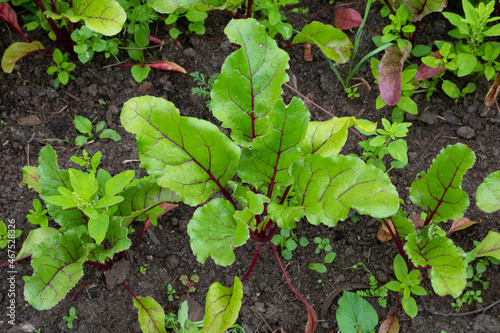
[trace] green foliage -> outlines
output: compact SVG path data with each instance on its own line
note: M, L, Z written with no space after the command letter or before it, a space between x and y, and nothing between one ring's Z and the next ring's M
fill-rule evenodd
M173 39L177 39L182 32L176 28L176 24L180 17L184 17L190 22L188 26L189 31L201 35L205 34L206 30L204 24L205 20L208 16L206 12L202 11L198 11L194 9L185 9L179 8L174 12L170 14L165 20L165 24L173 26L169 30L169 34Z
M101 121L96 124L95 132L93 129L93 121L91 121L87 118L82 116L75 116L74 123L76 130L82 134L75 138L75 146L81 146L88 142L88 141L92 139L100 132L98 137L103 139L105 138L110 139L116 142L120 141L121 137L115 130L111 129L103 129L106 125L105 121ZM82 166L84 165L82 161L77 162L74 159L74 162Z
M189 279L187 275L181 275L180 279L179 280L188 288L188 292L190 292L191 293L196 291L196 285L199 281L199 276L197 275L192 275Z
M203 321L197 322L191 322L188 318L188 314L189 310L187 301L184 301L180 306L177 314L170 313L165 316L165 328L171 329L176 333L196 333L200 332L199 328L203 327Z
M86 26L83 26L79 29L74 30L71 36L72 40L76 43L74 50L77 54L79 59L82 63L86 63L92 60L95 52L103 52L106 58L109 58L111 55L116 56L118 53L118 44L116 40L112 39L107 40L103 39L103 34L95 32L91 30Z
M312 263L308 264L308 268L313 270L319 273L326 273L327 271L327 267L324 265L327 264L332 263L336 256L336 254L335 252L331 252L326 254L324 259L322 263Z
M42 210L41 202L37 199L33 199L33 204L34 210L29 210L31 214L26 215L26 217L30 223L34 224L35 225L39 225L43 228L47 228L48 226L48 219L47 214L46 216L47 211L46 209Z
M0 249L2 249L6 248L8 244L13 242L14 246L9 246L9 252L14 249L15 243L14 239L19 237L21 235L22 231L17 229L18 230L11 229L9 224L9 229L7 226L4 222L5 221L0 220ZM10 259L10 255L9 253L9 257ZM14 255L11 256L14 257Z
M211 104L210 99L211 91L216 80L219 74L215 73L211 75L207 78L203 73L197 71L189 74L192 76L196 86L191 89L191 92L193 95L208 99L206 103L207 108L211 111Z
M388 289L384 286L382 286L378 287L378 282L375 276L370 272L369 277L370 283L370 288L365 290L359 290L356 292L359 296L363 297L367 297L376 298L380 306L385 307L386 307L387 303L386 297L388 296Z
M290 260L292 257L292 253L297 247L296 236L291 230L285 229L281 229L279 234L274 235L271 241L275 246L280 246L282 255L284 259ZM307 246L310 242L304 237L300 237L299 244L303 247Z
M332 246L330 244L330 240L327 238L323 238L323 239L319 237L315 237L313 240L313 241L316 245L315 253L319 255L322 250L325 251L327 253L331 251L332 250Z
M55 49L53 55L53 59L57 66L50 66L47 71L48 74L51 75L58 73L57 77L54 81L54 85L57 89L60 83L67 84L70 78L75 80L75 77L69 73L74 70L76 66L74 63L68 62L68 55L66 54L63 55L59 49Z
M67 326L69 329L73 328L73 321L76 319L78 319L78 316L76 316L76 311L75 307L71 307L69 310L69 316L64 316L63 319L67 322Z
M146 297L134 296L133 301L135 306L138 310L138 317L141 328L143 332L151 332L166 333L165 326L165 314L163 309L154 299L150 297Z
M344 291L342 296L339 300L338 304L339 306L336 312L336 319L341 333L364 333L373 332L374 329L378 322L378 315L371 305L361 297L355 293Z
M169 285L168 283L167 287L167 291L168 299L171 303L172 302L174 298L174 294L177 292L170 283Z
M273 38L279 33L283 38L285 40L292 38L293 28L290 23L286 23L287 17L282 13L281 9L287 5L299 3L299 0L256 0L253 5L252 14L255 16L260 16L258 22L265 26L268 31L269 36ZM257 11L261 15L254 15Z
M146 275L147 269L146 267L142 266L140 266L139 270L142 275Z

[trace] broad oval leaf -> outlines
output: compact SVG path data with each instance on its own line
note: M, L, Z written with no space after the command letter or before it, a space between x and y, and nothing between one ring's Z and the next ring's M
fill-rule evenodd
M138 310L138 317L141 328L143 333L166 333L165 326L165 315L164 310L153 298L149 297L143 297L137 296L133 298L134 305Z
M110 36L118 34L121 31L122 27L126 20L126 12L118 2L114 0L75 0L72 2L73 6L73 14L64 14L73 22L79 22L82 18L85 22L85 26L91 30L102 34L106 36Z
M58 235L60 232L56 229L49 227L45 228L38 228L30 231L27 238L24 241L21 249L17 255L15 259L18 259L32 254L36 247L40 244L46 239L53 236Z
M413 14L413 21L415 22L420 21L424 17L430 13L435 12L440 12L447 6L448 0L403 0L403 3L407 6L409 11Z
M476 253L477 257L490 256L500 260L500 233L492 231L489 231L488 235L485 238L472 252Z
M378 322L378 315L370 303L357 294L352 292L345 291L338 302L339 307L336 312L336 317L339 328L342 333L358 333L358 328L362 328L362 332L367 332L374 329Z
M66 295L76 284L83 275L82 265L87 260L89 252L96 244L85 243L80 239L80 235L76 232L69 230L64 234L60 234L46 239L34 250L32 260L33 274L27 281L25 286L24 295L25 299L34 307L39 310L43 310L50 309L63 299Z
M475 153L463 144L458 144L449 146L442 150L438 156L434 159L432 164L427 173L423 172L419 173L417 179L412 184L410 192L410 199L427 212L426 225L429 221L442 222L462 217L465 209L469 206L469 200L468 196L461 188L462 178L465 173L475 163Z
M39 41L35 41L30 43L17 42L12 44L6 49L2 58L1 65L2 68L5 73L10 73L13 71L15 63L26 55L33 52L41 50L46 48Z
M314 21L304 27L300 33L296 35L293 41L293 44L304 43L317 45L328 58L338 63L344 63L348 61L352 55L350 50L353 46L346 34L339 29L329 25Z
M8 3L4 2L0 2L0 18L1 18L8 23L26 40L27 40L18 23L17 17L16 13Z
M225 185L235 174L239 165L240 149L214 125L206 121L189 117L181 117L178 111L172 103L163 99L149 96L144 96L131 99L125 103L121 116L121 121L126 130L136 134L141 164L149 173L153 175L160 186L167 187L178 193L186 204L195 205L205 202L212 193L225 189Z
M204 263L208 257L212 257L215 263L219 265L226 266L232 264L235 258L233 249L244 244L249 237L248 226L238 220L234 220L235 209L229 201L220 198L216 198L206 205L198 208L189 222L187 230L190 238L191 247L199 262Z
M21 183L23 185L28 185L28 188L33 189L37 192L41 194L41 188L39 184L38 177L38 171L37 167L30 166L26 166L22 168L23 177Z
M403 41L407 44L401 51L397 44L385 49L384 55L378 65L379 82L380 96L383 102L384 102L388 105L393 106L397 104L401 98L402 88L402 72L404 64L410 53L409 48L409 41Z
M227 10L232 11L239 7L245 0L155 0L152 6L155 10L161 13L167 13L169 14L174 12L178 9L191 9L199 11L220 10Z
M295 179L294 187L298 205L303 206L309 222L313 224L323 223L329 226L335 226L339 220L343 220L347 218L350 207L357 209L361 214L365 214L378 218L387 217L397 212L399 204L397 191L386 174L376 167L366 164L359 158L341 155L325 157L315 154L308 155L302 160L295 163L292 172Z
M233 288L226 287L217 282L211 285L207 293L205 309L206 316L203 328L200 332L213 333L222 333L232 325L236 320L241 306L243 294L243 286L239 278L235 276L234 281Z
M289 79L285 71L288 67L288 56L286 52L278 47L276 42L267 35L265 28L252 18L243 20L232 20L224 30L230 42L240 44L241 48L227 57L223 65L221 73L218 77L213 86L211 93L212 102L211 106L215 117L222 121L222 126L231 129L231 137L238 144L244 146L250 146L253 139L266 134L270 126L270 122L267 116L282 93L281 85Z
M500 209L500 170L489 175L478 188L476 194L476 198L477 206L481 209L489 213L492 213Z
M358 27L362 24L363 19L360 13L356 10L352 8L339 8L334 11L335 21L335 27L342 30L346 30Z

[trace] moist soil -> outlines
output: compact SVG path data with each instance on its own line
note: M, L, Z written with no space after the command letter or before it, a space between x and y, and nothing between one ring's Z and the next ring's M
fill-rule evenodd
M162 97L172 101L183 115L205 119L220 125L205 106L206 100L192 95L193 79L185 74L152 70L146 80L139 84L133 80L128 67L105 67L115 61L97 55L90 64L77 66L73 74L76 79L56 89L46 71L53 59L33 53L20 61L12 74L0 73L0 117L6 124L0 125L0 220L15 220L16 228L24 230L16 245L17 252L33 226L25 219L36 193L20 185L23 165L37 166L40 149L50 143L58 154L61 170L76 166L68 161L71 155L80 154L70 143L46 139L74 140L77 135L72 121L75 115L106 121L106 127L116 130L123 138L117 143L102 138L86 145L89 153L102 152L102 167L115 173L131 168L139 178L147 174L139 165L135 138L121 127L119 116L124 102L133 97L147 95ZM451 235L452 240L466 251L473 249L473 240L482 240L490 230L499 231L500 213L486 214L475 207L474 192L486 176L500 168L500 117L496 108L486 109L482 103L490 85L482 78L477 81L477 91L456 103L438 90L428 102L423 94L414 95L420 115L407 118L412 124L407 138L409 163L404 169L390 170L390 175L404 202L403 209L408 213L421 211L408 198L409 187L419 172L427 170L438 153L449 144L464 143L476 153L476 162L464 177L463 188L470 196L471 202L465 216L480 223ZM197 261L190 248L186 227L196 208L181 204L161 217L158 227L148 229L138 246L127 251L126 257L132 265L126 283L137 296L152 296L168 313L177 311L182 300L188 296L192 313L205 303L205 296L210 285L216 281L231 287L234 274L242 278L250 264L256 245L251 241L236 250L236 263L227 267L216 266L210 259L203 265ZM332 228L310 225L304 219L294 231L297 237L306 237L312 242L308 247L295 249L291 260L282 259L292 283L318 313L328 295L334 290L353 283L368 284L368 272L362 268L348 269L362 260L382 285L394 279L392 261L397 252L392 242L381 243L376 237L380 222L362 215L357 223L347 220ZM8 298L7 268L3 271L0 286L0 332L33 332L41 327L41 332L140 332L136 309L129 293L121 285L107 290L104 272L91 266L84 266L84 276L63 301L50 310L37 311L23 299L24 277L33 274L29 259L16 263L16 325L12 326L5 315ZM368 63L364 64L350 84L359 84L360 98L349 99L318 48L312 47L313 61L304 62L304 48L300 45L288 49L292 85L304 96L313 120L323 121L332 117L317 106L336 116L353 116L380 123L381 118L390 118L391 108L375 109L375 100L379 93ZM264 247L260 253L256 267L244 284L243 304L237 322L248 332L302 332L307 319L306 309L289 288L269 247ZM184 67L188 73L199 71L207 75L219 72L225 59L236 48L229 44L223 30L229 19L224 13L213 12L206 20L206 36L190 35L157 49L150 49L146 60L171 60ZM400 332L500 332L500 306L469 315L443 316L431 313L455 314L452 296L441 297L432 294L417 299L419 314L413 320L398 308ZM434 40L447 39L446 33L451 27L441 14L428 15L419 26L417 43L432 46ZM303 16L289 12L288 18L297 30L312 19L333 25L333 11L326 1L302 1L311 10ZM483 304L476 302L463 308L461 312L480 310L500 298L500 278L498 266L489 266L482 280L490 282L488 289L481 293ZM307 264L322 261L323 257L314 253L313 237L328 237L337 256L324 275L308 269ZM378 2L372 9L360 45L357 60L374 48L370 38L380 33L389 20L380 18ZM337 297L317 327L317 332L338 332L335 315ZM22 41L17 34L1 24L0 53L13 41ZM381 322L392 313L396 298L391 292L386 309L371 299ZM194 292L189 293L178 277L197 274L200 278ZM351 135L342 153L362 154L356 135ZM49 47L59 47L41 32L32 32L27 36ZM72 305L78 317L71 331L63 319ZM152 29L158 37L168 39L168 33L161 21ZM174 301L168 301L167 284L172 284L176 291ZM284 98L288 102L296 93L284 86ZM469 81L450 76L462 89ZM131 238L133 242L137 239L142 225L137 224ZM344 64L337 67L345 78L349 65ZM0 262L7 262L7 250L1 250ZM362 2L349 5L364 13ZM426 290L432 289L424 271ZM291 42L278 40L282 48ZM146 274L139 273L140 266L147 268ZM86 283L71 303L71 297ZM119 59L126 59L126 54L120 54ZM347 32L352 40L355 34ZM481 290L478 283L473 289Z

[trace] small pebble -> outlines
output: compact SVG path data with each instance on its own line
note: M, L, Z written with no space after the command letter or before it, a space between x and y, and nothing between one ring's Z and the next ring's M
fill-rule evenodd
M461 137L466 139L470 139L474 138L475 134L475 130L468 126L462 126L457 129L457 135Z
M422 122L428 125L433 125L436 123L437 117L436 115L430 112L426 111L424 111L420 116L418 119Z
M442 115L446 120L449 123L453 125L458 125L459 121L458 117L452 113L447 111L444 111L442 114Z

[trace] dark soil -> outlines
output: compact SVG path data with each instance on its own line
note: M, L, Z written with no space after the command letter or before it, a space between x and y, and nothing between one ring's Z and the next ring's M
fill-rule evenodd
M139 167L135 137L123 130L118 117L124 102L133 97L147 94L166 98L174 103L182 114L217 122L205 106L205 100L191 95L192 80L189 75L153 70L141 85L134 81L127 67L105 67L114 61L97 55L90 65L78 65L73 74L77 79L58 89L53 88L53 79L45 73L53 59L34 54L22 59L12 74L0 73L0 118L7 123L0 126L0 220L15 220L16 228L24 230L16 246L17 251L33 226L25 218L36 194L20 184L24 165L37 165L40 148L50 143L58 153L60 168L65 169L72 166L68 158L76 153L75 147L67 143L44 139L73 139L77 136L73 124L75 114L106 121L107 126L122 134L122 141L97 140L86 147L91 153L103 151L102 167L115 173L132 168L140 178L147 173ZM480 223L452 235L453 241L465 250L473 249L472 240L482 240L490 230L499 231L500 213L486 214L475 207L474 196L477 187L487 175L500 168L500 120L496 108L485 109L483 101L489 86L485 79L479 79L476 93L456 103L438 91L428 103L422 94L415 96L419 109L419 116L410 119L413 123L407 138L410 162L404 169L389 172L405 204L405 212L421 212L408 199L409 188L417 173L428 169L434 158L445 146L461 142L476 152L476 164L464 177L463 188L470 196L472 203L465 216ZM192 298L202 306L209 286L216 281L231 287L234 275L243 276L250 264L255 246L251 241L236 250L236 262L228 267L219 267L209 260L203 265L197 262L190 249L186 227L195 209L182 204L162 217L158 227L146 234L137 247L128 251L127 259L131 261L131 273L126 282L136 295L153 297L167 312L177 312L181 296L187 295L187 289L179 280L180 275L199 275L200 279ZM85 267L85 274L77 286L89 282L71 303L76 287L53 310L37 311L23 299L23 277L33 273L28 259L16 264L16 326L12 327L4 314L8 302L6 277L0 280L0 332L32 332L40 327L42 332L140 332L136 309L129 293L120 285L108 291L103 272L93 267ZM324 275L307 269L308 263L322 261L312 245L293 251L293 260L283 262L293 284L318 313L327 295L334 289L347 283L368 283L368 273L362 269L346 269L363 260L382 285L393 279L392 260L398 251L391 242L383 244L375 237L381 223L363 215L356 224L348 220L333 228L315 227L303 221L296 230L297 237L329 237L337 257ZM248 332L269 332L281 329L287 332L301 332L307 320L307 310L288 287L269 247L264 247L253 272L244 284L244 298L238 321ZM374 121L390 117L391 109L375 110L375 102L378 92L368 63L362 66L352 83L367 82L359 86L361 98L349 100L318 48L313 48L314 61L304 62L302 45L287 50L290 56L290 74L295 76L298 90L310 100L337 116L354 116ZM224 60L233 50L222 31L229 20L225 13L209 13L206 36L181 37L180 41L151 51L149 60L171 60L184 67L188 73L199 71L208 75L219 71ZM398 316L402 332L500 332L500 307L469 316L447 317L434 315L425 310L455 313L450 304L454 298L431 295L417 299L420 314L412 320L399 308ZM420 24L417 43L431 46L434 40L447 39L446 34L451 28L440 14L431 14ZM483 303L464 307L463 312L483 308L500 298L500 277L498 267L489 267L483 277L491 284L482 294ZM378 3L373 8L361 42L358 59L373 49L370 38L381 31L388 21L380 17ZM328 1L303 1L311 11L303 17L333 24L333 10L327 10ZM336 332L335 299L324 321L319 323L317 332ZM76 307L78 318L72 331L67 328L63 319L72 305ZM387 308L375 306L382 322L392 311L397 297L390 295ZM0 51L1 55L12 40L6 25L1 24ZM327 120L330 116L308 101L313 120ZM342 153L361 153L356 136L352 136ZM296 29L306 24L299 15L290 13L289 18ZM172 284L177 291L173 302L167 301L167 284ZM58 47L41 33L33 36L28 38L39 38L45 46ZM157 37L167 38L167 32L159 20ZM22 125L26 117L38 117L39 124ZM461 137L464 125L474 135L469 140ZM285 99L289 100L295 94L284 86ZM339 65L342 75L347 76L348 65ZM450 76L463 88L468 82ZM6 262L6 249L0 252L0 262ZM145 276L139 272L140 265L148 268ZM354 4L361 13L365 10L361 4ZM12 31L14 40L20 41L20 37ZM432 290L426 278L423 286ZM130 236L135 242L139 231ZM290 43L280 41L282 47Z

